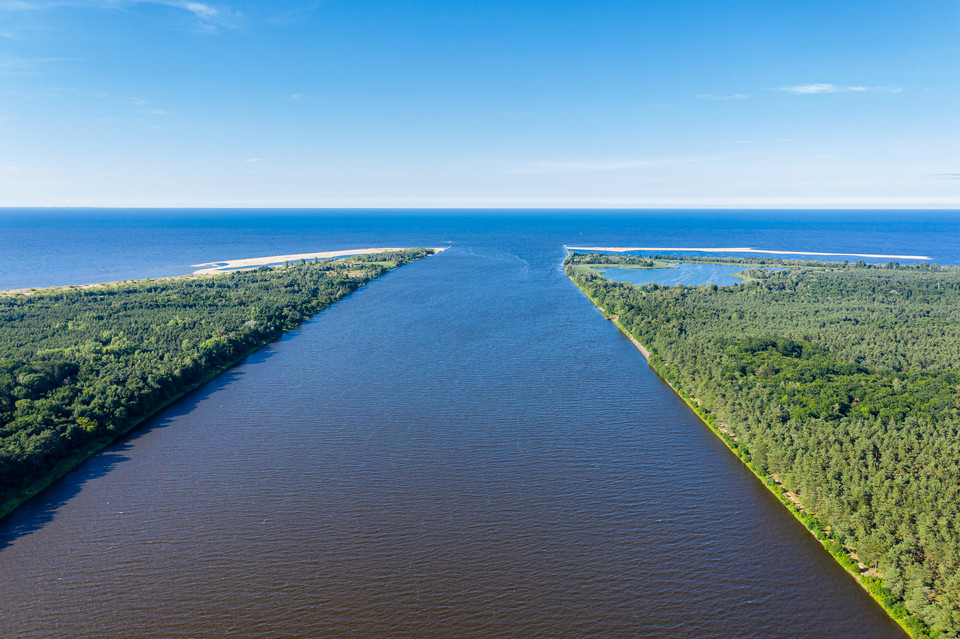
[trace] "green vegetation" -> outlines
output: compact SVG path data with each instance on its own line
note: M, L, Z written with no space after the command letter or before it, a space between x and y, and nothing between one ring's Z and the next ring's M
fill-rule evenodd
M762 260L785 271L748 270L745 283L729 287L634 285L609 281L598 274L573 267L578 262L603 263L603 255L575 255L568 258L566 273L589 298L653 353L649 363L824 544L825 548L915 637L960 637L960 268L926 264L910 265ZM713 258L714 263L744 263Z
M650 269L675 268L672 264L667 261L658 259L638 258L613 254L603 254L601 259L594 262L582 261L579 254L573 254L577 259L571 262L574 268L581 269L604 269L613 267L627 269Z
M239 360L390 269L433 253L428 249L411 249L335 260L291 263L279 268L266 267L211 276L152 280L73 289L56 288L0 297L0 517L5 516L26 499L142 421Z

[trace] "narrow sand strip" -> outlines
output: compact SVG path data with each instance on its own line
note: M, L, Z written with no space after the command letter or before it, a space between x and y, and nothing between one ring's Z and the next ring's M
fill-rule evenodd
M207 275L213 275L226 272L232 265L240 271L244 267L252 268L259 266L273 263L318 257L321 258L374 253L379 252L406 249L389 249L370 248L362 249L258 258L253 258L246 260L235 260L191 265L197 267L212 267L199 270L187 275L145 278L154 281L160 281L180 279L191 279ZM0 290L0 297L58 291L67 292L75 290L103 287L111 287L145 280L126 280L110 282L92 283L80 285L54 285L56 286ZM430 249L439 253L450 247L438 247Z
M297 261L303 259L328 258L404 250L400 248L365 248L357 249L296 254L219 261L191 265L200 269L193 273L199 275L220 273L236 269L250 268L289 261ZM448 247L431 249L439 253Z
M565 245L566 250L623 252L630 251L702 252L721 253L743 253L766 254L798 255L809 256L833 256L920 260L932 260L931 257L916 255L861 254L857 253L838 253L807 251L764 250L747 247L704 248L652 247L581 247Z

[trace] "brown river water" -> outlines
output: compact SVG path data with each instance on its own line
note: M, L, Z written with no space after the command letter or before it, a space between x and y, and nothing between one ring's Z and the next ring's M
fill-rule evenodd
M635 347L562 275L563 250L555 246L506 249L458 247L391 273L322 313L173 406L0 524L0 637L41 637L903 637L899 629L650 369Z

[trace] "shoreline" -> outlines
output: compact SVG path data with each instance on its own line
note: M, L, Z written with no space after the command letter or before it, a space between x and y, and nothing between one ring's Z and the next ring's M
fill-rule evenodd
M135 431L172 405L191 394L254 353L275 341L275 339L256 344L235 359L212 370L200 380L187 388L181 393L162 402L155 411L138 419L115 433L104 436L74 451L49 472L4 501L0 503L0 522L2 522L21 506L40 494L96 455Z
M313 316L305 317L297 326L286 329L274 337L257 342L231 360L209 370L202 378L179 393L161 402L152 412L137 419L113 433L109 433L73 451L46 474L40 477L29 485L9 495L0 502L0 524L21 506L43 492L106 448L135 432L143 425L177 402L201 388L254 353L271 344ZM66 292L99 287L115 287L127 284L180 279L196 279L224 274L218 271L213 273L197 274L93 284L58 286L43 288L0 291L0 297L20 294L29 295L47 292ZM347 295L337 299L321 311L349 296ZM366 253L382 252L382 249L372 249ZM438 253L446 248L430 249ZM349 255L358 255L353 250ZM387 250L409 250L400 248Z
M618 316L611 316L575 281L567 275L568 280L599 310L605 319L613 321L621 334L627 337L645 358L660 380L666 384L695 414L700 422L722 441L727 448L764 486L818 542L823 548L839 565L904 632L907 637L915 637L903 620L897 617L881 598L880 593L873 592L865 580L878 579L860 572L858 561L827 533L824 539L801 517L801 513L809 513L800 500L786 491L777 480L768 474L762 474L749 462L744 461L735 435L730 433L724 424L717 425L714 419L708 417L703 411L702 407L667 379L666 370L659 358L634 337L620 322ZM857 567L856 572L827 546L828 542L841 548L839 553ZM572 250L577 247L564 247Z
M200 270L194 271L193 275L208 275L263 266L290 261L309 260L372 254L383 252L405 250L404 248L389 247L385 248L366 248L294 254L214 261L190 265ZM431 247L430 250L440 253L450 247Z
M250 269L285 261L298 261L302 259L326 258L373 254L379 252L408 250L411 246L404 248L370 248L341 251L330 251L306 254L252 258L195 264L191 267L208 267L187 274L84 284L73 284L0 290L0 297L66 292L103 287L108 288L130 283L153 281L159 282L180 279L193 279ZM428 248L436 254L446 251L449 247Z
M20 295L26 296L53 293L66 293L89 289L104 288L113 288L132 283L150 282L160 282L181 279L196 279L213 275L218 273L196 275L198 274L193 274L113 281L73 285L56 285L50 286L0 290L0 297L12 297Z
M645 251L688 252L725 253L769 254L778 255L822 256L841 257L855 257L924 260L928 261L934 259L928 256L914 255L844 253L805 251L773 250L756 249L751 247L709 247L705 248L681 247L593 247L571 246L563 245L567 251L603 251L612 252Z

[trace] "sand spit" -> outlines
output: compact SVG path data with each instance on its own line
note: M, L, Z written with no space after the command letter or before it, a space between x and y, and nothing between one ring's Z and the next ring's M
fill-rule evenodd
M296 254L219 261L191 265L199 268L193 275L206 275L247 268L255 268L261 266L291 261L320 259L403 250L403 248L364 248L356 249ZM448 247L431 249L439 253Z
M568 250L589 251L604 251L615 252L638 251L685 252L735 253L771 254L784 255L819 256L854 257L917 260L932 260L931 257L916 255L897 255L875 254L839 253L808 251L765 250L748 247L699 248L659 247L590 247L568 246L563 247Z
M55 286L0 290L0 297L5 297L19 295L31 295L37 293L66 292L84 289L116 287L125 284L147 281L161 281L179 279L190 279L223 273L232 270L242 270L246 268L255 268L259 266L302 259L322 258L375 253L406 249L378 248L368 248L340 251L335 251L293 255L252 258L244 260L234 260L191 265L195 267L207 267L186 275L147 278L139 280L127 280L76 285L59 285ZM450 247L437 247L432 249L438 254Z

